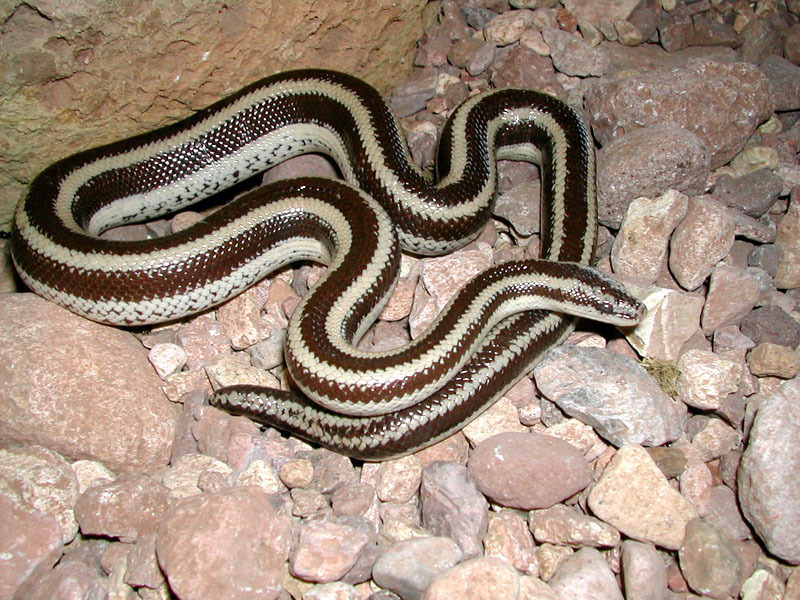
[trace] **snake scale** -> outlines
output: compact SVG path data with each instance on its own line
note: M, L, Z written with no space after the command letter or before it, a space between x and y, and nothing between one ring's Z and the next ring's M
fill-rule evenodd
M285 349L286 365L300 393L241 385L217 389L210 403L354 457L378 460L403 455L449 436L482 412L572 331L577 316L624 326L637 323L643 306L610 278L591 267L596 237L595 168L592 141L577 112L555 97L531 90L503 89L474 94L452 113L441 134L435 183L414 164L396 120L378 92L358 78L328 70L299 70L270 76L171 126L73 155L46 168L33 182L16 212L10 247L18 273L33 291L89 319L122 327L175 320L217 306L285 265L307 259L329 266L317 285L304 297L290 319ZM539 163L542 182L542 258L499 263L470 281L450 302L427 331L398 350L365 352L355 346L374 322L397 283L401 248L416 254L439 256L474 241L492 214L500 158ZM337 164L343 180L307 177L268 184L245 193L186 230L144 241L110 241L98 235L115 226L154 219L181 210L295 156L311 152L327 154Z

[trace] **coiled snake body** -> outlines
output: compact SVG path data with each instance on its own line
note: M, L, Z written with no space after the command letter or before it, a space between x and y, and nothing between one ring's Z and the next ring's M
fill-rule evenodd
M377 459L405 454L449 436L489 406L543 355L569 335L576 315L628 326L641 317L642 305L607 277L590 267L596 236L593 148L578 114L552 96L528 90L496 90L473 96L455 111L444 128L440 145L437 184L430 183L412 161L398 126L380 95L363 81L334 71L304 70L271 76L172 126L72 156L49 167L36 178L16 213L10 249L18 271L31 290L90 319L116 325L138 325L172 320L218 305L282 266L298 260L316 260L330 266L290 319L285 354L291 376L305 396L242 385L217 390L211 403L355 457ZM378 316L398 278L400 247L419 254L443 254L475 240L491 213L497 178L497 158L531 160L542 165L542 259L503 263L474 278L449 304L426 333L400 349L377 353L363 352L354 346ZM187 230L147 241L108 241L97 236L113 226L155 218L182 209L290 157L317 151L332 156L346 182L307 177L268 185L237 198Z

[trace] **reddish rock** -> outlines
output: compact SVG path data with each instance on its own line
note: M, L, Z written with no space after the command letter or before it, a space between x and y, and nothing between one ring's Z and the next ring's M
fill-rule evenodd
M290 529L287 520L278 514L270 497L257 486L234 487L215 493L203 493L176 502L164 516L157 529L157 550L158 560L175 594L184 600L216 598L274 600L281 594L290 540Z
M119 538L123 541L135 541L153 532L161 516L167 508L168 489L155 479L145 475L128 474L120 476L111 482L101 483L89 489L80 496L75 506L75 514L84 535L99 535Z
M579 492L589 484L591 479L589 468L582 454L574 446L553 437L526 433L504 433L492 437L476 447L469 461L469 471L481 491L494 501L504 506L525 509L546 508Z
M0 598L12 598L15 591L31 574L39 564L54 564L60 555L62 530L60 525L54 518L47 516L36 510L24 507L4 494L0 494L0 513L3 517L0 521L0 555L3 559L0 563Z
M603 145L616 138L635 129L658 124L673 123L692 131L704 141L710 152L711 168L722 166L736 155L756 129L773 112L773 99L768 80L754 65L739 63L726 64L708 61L694 61L684 68L647 70L632 76L595 82L586 94L586 106L592 116L593 131Z
M0 379L5 383L0 390L0 440L3 444L39 444L57 451L67 459L94 459L117 471L151 471L167 463L178 413L160 389L161 381L148 361L146 349L129 332L93 323L31 294L14 294L0 297Z

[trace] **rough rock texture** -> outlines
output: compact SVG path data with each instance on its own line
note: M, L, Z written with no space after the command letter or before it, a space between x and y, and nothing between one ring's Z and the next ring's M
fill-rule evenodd
M25 184L40 170L54 160L82 149L152 129L203 107L241 87L274 72L307 66L333 68L359 74L385 92L412 63L401 63L423 31L422 10L427 1L317 0L299 3L276 0L231 2L144 4L132 0L60 2L46 0L5 3L0 11L3 33L0 60L6 67L0 80L0 165L0 224L6 224Z
M176 595L182 598L211 598L215 597L275 599L279 596L289 547L289 528L287 520L278 514L269 496L254 485L188 497L175 503L161 521L157 533L157 547L159 563ZM214 568L203 577L197 577L198 572L206 571L210 564ZM235 559L241 555L253 559L242 562Z
M800 528L800 505L797 494L797 483L800 479L800 406L797 400L800 395L800 378L785 383L768 399L761 404L750 432L750 438L739 469L739 497L743 513L771 553L793 564L800 564L800 541L796 533Z
M140 343L128 332L96 324L30 294L0 296L0 380L5 383L0 389L0 445L35 443L57 451L69 459L96 459L113 470L153 470L167 463L177 415L175 407L168 402L160 388L160 380L154 372Z
M692 131L704 141L710 152L711 168L719 167L735 156L758 125L768 117L773 108L768 79L752 65L737 63L728 65L716 62L697 61L684 68L670 70L656 70L639 73L635 76L604 81L594 84L587 93L586 102L595 125L594 131L603 145L635 128L671 122ZM719 106L726 106L726 111L719 111Z

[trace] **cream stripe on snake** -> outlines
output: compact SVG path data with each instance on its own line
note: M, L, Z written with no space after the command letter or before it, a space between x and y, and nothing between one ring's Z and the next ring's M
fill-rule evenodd
M643 308L621 286L589 267L595 240L594 157L589 136L575 112L553 97L528 90L497 90L474 96L455 111L444 130L440 147L440 181L431 185L412 161L393 117L375 90L355 78L329 71L307 70L272 76L175 125L62 160L40 174L16 212L11 251L19 273L33 291L93 320L121 325L156 323L197 313L232 297L277 269L300 259L328 263L327 273L296 309L287 332L286 363L297 385L318 407L284 393L242 387L218 391L213 402L353 455L376 458L404 453L442 438L479 413L571 330L575 315L621 325L636 323ZM372 354L354 348L381 310L398 279L399 246L418 253L439 254L473 241L491 213L499 157L541 161L543 198L542 259L497 265L471 282L455 296L426 333L400 349ZM320 151L333 157L347 183L306 177L257 189L227 204L189 230L145 242L113 242L96 237L109 227L159 217L191 205L292 156Z

